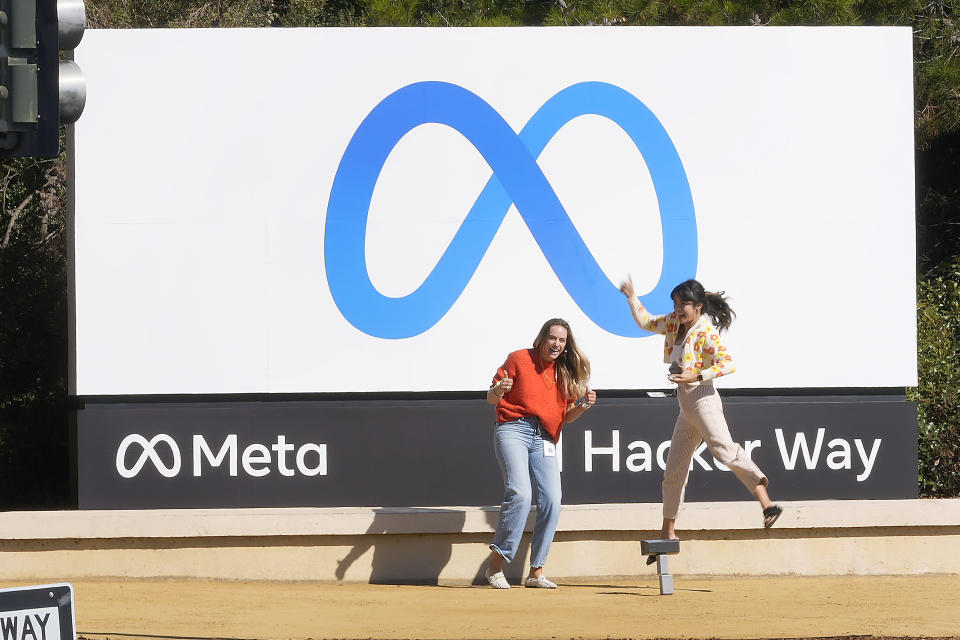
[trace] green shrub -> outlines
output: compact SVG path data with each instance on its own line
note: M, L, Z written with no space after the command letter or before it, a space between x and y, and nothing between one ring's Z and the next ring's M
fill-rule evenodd
M917 388L908 390L908 398L917 402L919 430L919 495L926 497L960 497L960 256L952 261L942 266L932 275L920 280L918 287L918 359L919 383Z

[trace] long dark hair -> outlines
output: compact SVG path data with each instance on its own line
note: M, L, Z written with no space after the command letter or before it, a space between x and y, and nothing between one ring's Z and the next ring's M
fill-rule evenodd
M676 286L671 293L671 298L675 300L690 301L696 304L702 304L702 312L712 318L715 325L720 331L728 329L736 315L728 303L724 291L716 292L709 292L705 290L701 283L694 279L690 279Z
M552 326L561 326L567 331L567 340L565 348L556 359L556 367L560 387L567 399L576 399L585 393L590 373L590 364L588 359L578 348L569 324L565 320L558 318L553 318L544 323L533 343L534 348L538 351L547 338Z

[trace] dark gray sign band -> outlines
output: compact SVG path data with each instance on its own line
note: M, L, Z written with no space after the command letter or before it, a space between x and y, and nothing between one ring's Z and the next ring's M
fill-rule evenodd
M475 506L500 504L503 488L493 450L494 408L479 400L266 401L89 403L77 415L78 503L82 509L108 509L333 506ZM758 397L741 396L724 398L725 412L734 440L743 445L768 477L771 495L778 500L915 498L917 494L917 426L915 405L898 396L848 396ZM659 502L662 466L678 411L674 398L601 398L599 403L579 420L565 426L562 442L563 502L567 504ZM744 487L703 448L694 458L686 495L688 501L722 501L751 499Z

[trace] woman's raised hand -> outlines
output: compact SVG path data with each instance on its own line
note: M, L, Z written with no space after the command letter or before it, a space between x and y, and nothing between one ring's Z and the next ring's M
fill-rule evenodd
M501 397L511 390L513 384L513 380L509 377L508 373L505 368L503 371L502 369L503 376L500 381L497 382L495 393Z
M596 404L597 399L597 395L595 391L591 389L588 389L585 395L584 399L586 403L585 407L589 407Z
M635 291L631 276L628 275L626 279L620 283L619 289L627 298L632 300L635 296Z

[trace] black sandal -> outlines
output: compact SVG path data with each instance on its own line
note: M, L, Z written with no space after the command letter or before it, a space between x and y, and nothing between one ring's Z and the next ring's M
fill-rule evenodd
M783 508L779 504L775 504L763 509L763 513L764 519L763 524L764 528L770 528L777 520L783 512Z

